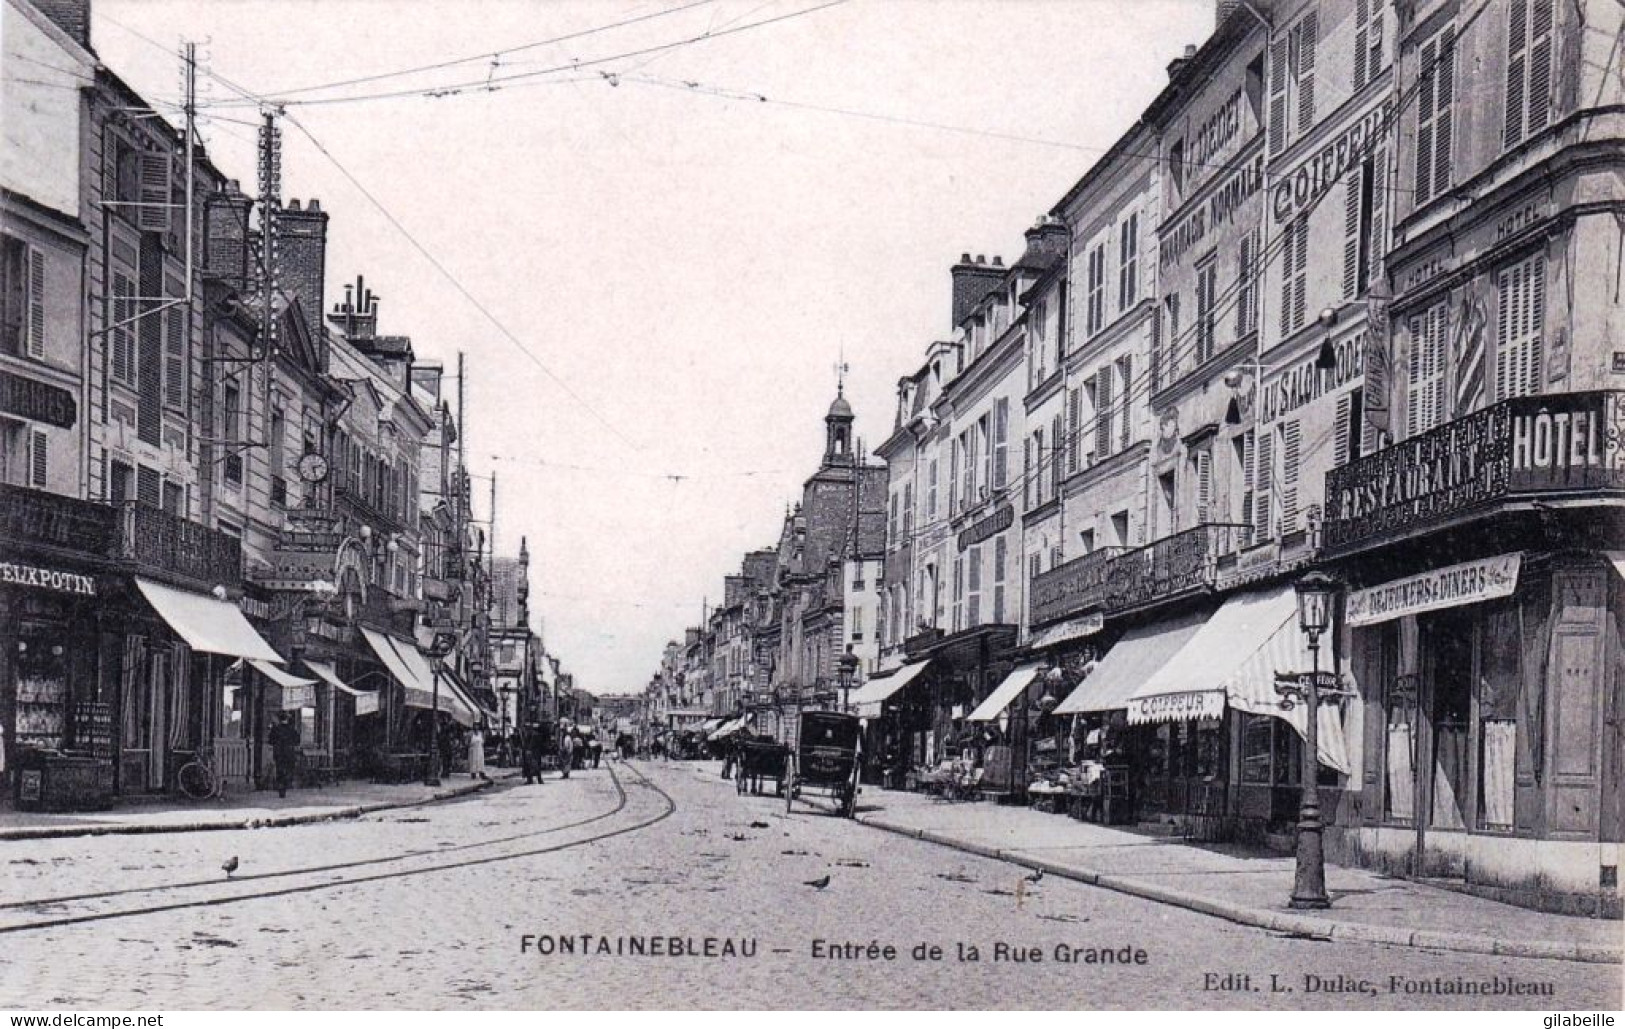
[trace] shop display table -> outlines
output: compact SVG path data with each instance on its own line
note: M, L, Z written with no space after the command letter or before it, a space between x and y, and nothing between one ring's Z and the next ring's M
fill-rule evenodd
M54 750L32 749L23 751L18 757L15 802L16 810L51 812L106 809L114 803L113 761L88 754Z

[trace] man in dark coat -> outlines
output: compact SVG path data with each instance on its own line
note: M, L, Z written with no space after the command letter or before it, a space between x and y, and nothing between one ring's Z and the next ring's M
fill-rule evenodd
M294 775L300 746L300 732L294 721L294 713L284 711L270 731L268 741L272 749L275 782L280 797L285 797Z

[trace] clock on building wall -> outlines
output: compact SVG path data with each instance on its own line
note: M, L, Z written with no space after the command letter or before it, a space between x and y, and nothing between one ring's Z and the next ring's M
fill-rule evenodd
M297 467L298 473L303 481L314 484L322 482L327 478L329 471L329 464L325 457L316 453L307 453L300 458Z

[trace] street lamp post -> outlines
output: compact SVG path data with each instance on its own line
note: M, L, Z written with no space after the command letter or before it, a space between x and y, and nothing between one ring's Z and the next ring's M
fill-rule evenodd
M860 659L849 650L841 655L838 662L838 675L841 691L841 709L843 713L850 713L849 704L849 691Z
M438 721L440 692L440 683L445 656L455 647L455 636L450 633L436 633L428 655L431 659L432 679L431 729L428 742L429 750L425 786L439 786L441 782L440 752L439 743L440 726Z
M1325 909L1331 906L1325 883L1324 832L1318 793L1318 740L1319 678L1318 655L1320 635L1331 626L1332 604L1340 583L1324 573L1312 572L1295 584L1300 626L1306 637L1311 659L1311 671L1306 680L1294 685L1277 684L1277 690L1283 694L1282 708L1290 709L1300 698L1305 705L1306 727L1294 883L1289 905L1292 909Z

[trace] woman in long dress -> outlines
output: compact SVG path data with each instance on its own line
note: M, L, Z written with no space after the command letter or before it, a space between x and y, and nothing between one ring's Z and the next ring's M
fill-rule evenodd
M485 778L484 736L482 731L477 728L470 733L468 741L468 768L472 778Z

